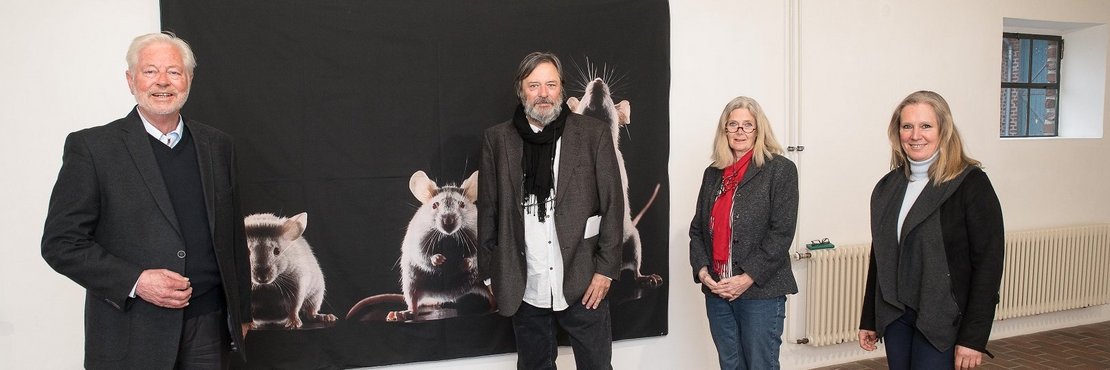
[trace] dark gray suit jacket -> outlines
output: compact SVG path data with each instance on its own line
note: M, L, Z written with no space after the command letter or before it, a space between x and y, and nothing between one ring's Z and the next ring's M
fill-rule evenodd
M561 249L564 268L563 290L568 304L573 304L583 296L594 274L598 273L614 279L618 278L621 259L620 241L623 235L623 199L621 179L611 132L604 122L572 113L568 116L561 142L555 205L555 228ZM488 128L484 133L478 192L479 236L480 244L478 268L482 279L490 278L500 314L511 317L522 303L527 277L522 200L523 171L521 165L523 142L510 121ZM600 234L584 239L586 219L595 215L601 215Z
M748 273L755 282L739 299L763 299L797 293L797 285L791 269L789 251L794 237L798 204L798 177L795 163L784 157L775 155L760 167L752 160L736 190L733 200L732 240L731 251L733 257L732 266L734 274L739 275L740 271ZM711 211L722 182L722 170L709 166L704 172L695 214L689 229L690 243L690 261L695 283L701 283L697 276L701 268L711 266L712 254L712 228L709 222ZM709 272L715 279L719 279L710 267ZM708 293L708 289L703 286L703 292Z
M52 268L86 288L85 315L85 364L87 368L168 369L174 366L183 320L183 310L158 307L141 299L128 297L142 270L161 268L183 272L186 260L177 256L186 246L147 133L135 108L128 116L108 124L71 133L66 140L61 170L51 196L42 241L42 255ZM194 121L185 121L186 126L194 140L212 236L230 318L229 329L238 349L242 349L239 323L248 322L250 314L250 286L249 263L236 187L235 156L231 137L213 128Z

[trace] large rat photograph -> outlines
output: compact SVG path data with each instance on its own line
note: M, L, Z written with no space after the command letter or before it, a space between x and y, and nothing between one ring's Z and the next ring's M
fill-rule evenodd
M501 286L481 277L485 249L477 244L483 131L510 120L522 100L514 79L522 58L533 52L550 52L562 60L560 101L568 112L597 120L608 130L596 130L618 163L607 171L622 184L612 194L624 203L612 217L624 232L606 238L619 246L619 264L606 296L613 342L668 334L671 238L669 173L670 91L669 3L664 0L570 0L558 2L462 2L443 0L408 2L342 0L311 2L164 0L160 3L161 25L189 42L200 62L182 115L211 125L234 137L241 215L251 271L251 315L245 368L343 368L376 366L504 354L516 351L512 321L493 293ZM584 169L571 169L559 176L582 176Z

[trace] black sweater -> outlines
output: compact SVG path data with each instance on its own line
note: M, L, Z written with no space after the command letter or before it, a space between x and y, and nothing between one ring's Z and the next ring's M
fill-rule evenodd
M202 181L197 160L197 153L189 130L185 128L179 143L172 148L151 137L150 142L168 191L186 248L177 255L186 259L186 268L181 274L189 278L193 290L189 305L185 310L185 317L189 318L212 312L224 306L220 275L210 229Z

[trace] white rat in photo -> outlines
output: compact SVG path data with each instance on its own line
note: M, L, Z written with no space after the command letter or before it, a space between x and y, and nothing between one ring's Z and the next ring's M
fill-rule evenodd
M624 227L622 262L622 270L630 272L640 287L647 288L656 288L662 284L662 277L656 274L644 275L640 270L642 259L642 245L636 225L643 214L650 206L659 190L658 184L651 198L637 216L633 219L628 199L628 178L623 155L619 144L620 128L630 124L631 109L629 101L625 100L614 104L609 84L601 76L588 80L587 73L596 74L596 70L587 64L587 71L579 71L584 85L582 98L571 97L567 99L568 106L573 112L598 119L610 125L611 132L623 188L624 201Z
M291 218L280 217L269 213L248 215L244 220L247 243L250 250L252 293L252 326L256 328L267 325L277 325L293 329L303 327L302 316L306 322L319 323L336 322L336 315L319 313L325 293L324 276L308 242L302 237L307 225L307 213L301 213Z
M412 176L409 183L410 191L421 203L409 224L402 244L400 261L402 293L408 310L390 312L386 321L402 321L428 319L420 316L444 309L451 309L462 315L490 312L495 305L490 289L478 278L477 261L477 210L476 205L478 171L474 173L459 186L449 185L440 187L422 171L417 171Z

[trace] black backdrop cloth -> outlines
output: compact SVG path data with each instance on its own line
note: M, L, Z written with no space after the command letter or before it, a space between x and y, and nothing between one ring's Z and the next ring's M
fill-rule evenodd
M161 0L162 26L190 43L199 61L185 115L223 130L236 138L243 213L273 213L286 218L307 211L309 222L303 237L310 242L326 281L326 294L320 311L340 318L332 325L307 324L296 330L254 329L247 338L248 368L342 368L468 357L515 351L510 320L493 313L416 322L358 321L345 318L349 309L366 297L401 293L399 260L407 226L420 205L408 186L415 171L425 171L438 185L460 184L478 169L482 130L510 118L518 101L512 81L517 64L530 51L552 51L563 59L566 97L582 97L586 82L600 76L612 86L612 100L631 102L631 124L620 129L620 147L627 167L629 203L633 217L642 210L658 186L658 194L637 224L642 242L642 273L662 275L663 285L611 303L614 336L616 340L667 334L668 243L669 7L665 0L514 1L202 0Z

